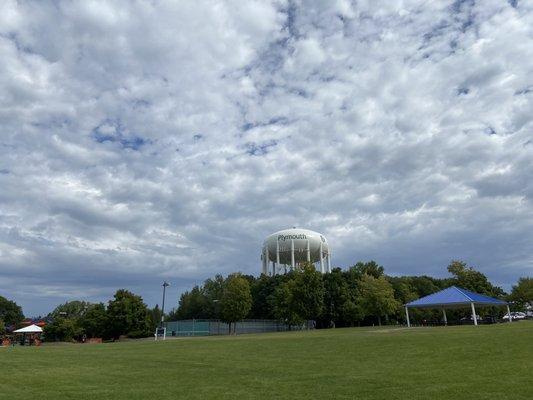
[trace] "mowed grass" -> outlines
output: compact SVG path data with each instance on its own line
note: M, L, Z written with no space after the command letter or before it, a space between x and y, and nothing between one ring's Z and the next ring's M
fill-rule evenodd
M30 347L1 348L0 398L11 399L33 398L44 399L305 399L313 398L382 399L533 399L533 322L525 321L499 325L401 329L393 328L352 328L225 337L184 338L162 341L137 341L97 345L49 345L38 348Z

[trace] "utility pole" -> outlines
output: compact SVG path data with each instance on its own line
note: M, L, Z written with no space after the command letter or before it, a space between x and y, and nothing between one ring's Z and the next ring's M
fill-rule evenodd
M166 292L166 287L170 286L170 284L168 282L164 281L162 285L163 289L163 297L162 302L161 317L160 326L163 327L164 317L165 296Z

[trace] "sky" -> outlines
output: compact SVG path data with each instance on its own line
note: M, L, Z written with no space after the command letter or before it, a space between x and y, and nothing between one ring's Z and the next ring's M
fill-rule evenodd
M494 283L508 290L521 276L533 276L533 2L518 0L451 1L375 0L257 1L5 1L0 2L0 294L21 304L26 315L46 314L58 304L72 299L107 302L120 287L139 293L150 306L161 302L161 282L168 279L167 304L176 305L179 294L211 276L239 271L257 276L261 270L260 253L263 239L272 232L295 226L324 233L332 249L332 265L346 268L360 260L377 260L389 274L447 276L446 267L452 259L460 259L484 273Z

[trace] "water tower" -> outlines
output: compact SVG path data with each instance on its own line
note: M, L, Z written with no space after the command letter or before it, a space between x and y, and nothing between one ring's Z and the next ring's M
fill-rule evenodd
M285 273L289 270L293 270L297 265L303 262L310 262L319 266L319 270L323 273L327 272L331 272L331 254L327 240L322 234L310 230L293 228L280 231L272 234L267 237L263 244L261 257L262 263L262 273L268 275L274 275L281 272Z

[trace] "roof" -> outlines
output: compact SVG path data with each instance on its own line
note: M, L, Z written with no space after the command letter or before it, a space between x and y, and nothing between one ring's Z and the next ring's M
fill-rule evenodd
M468 305L472 303L480 305L492 305L496 306L507 305L508 303L504 301L469 291L465 289L454 286L413 301L406 304L406 307L424 307L449 306L453 306Z
M28 326L14 331L13 333L42 333L43 329L38 326L33 324Z

